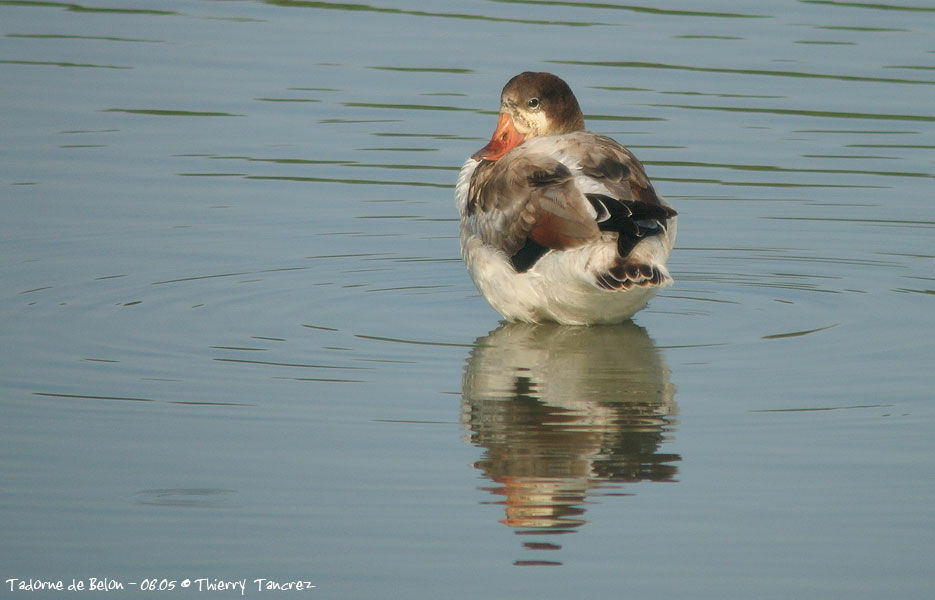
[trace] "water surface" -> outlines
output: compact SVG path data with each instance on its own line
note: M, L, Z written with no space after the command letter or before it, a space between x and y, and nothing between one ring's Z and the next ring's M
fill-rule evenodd
M569 596L926 598L934 536L932 375L935 104L935 10L920 2L670 2L663 7L612 3L510 1L340 3L334 2L0 2L0 208L2 363L0 370L0 579L190 579L310 581L322 597L556 598ZM503 324L476 292L459 260L453 186L461 162L490 138L502 83L527 69L553 71L573 85L590 128L628 144L681 215L678 243L669 266L676 280L629 324L589 329ZM193 595L191 587L159 595Z

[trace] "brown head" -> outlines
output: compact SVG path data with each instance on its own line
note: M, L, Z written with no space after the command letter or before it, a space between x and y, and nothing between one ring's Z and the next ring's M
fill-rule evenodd
M501 96L500 114L498 124L490 143L472 156L476 159L495 161L528 138L568 133L584 129L584 119L579 105L569 86L560 78L550 73L542 72L524 72L512 78L504 87Z

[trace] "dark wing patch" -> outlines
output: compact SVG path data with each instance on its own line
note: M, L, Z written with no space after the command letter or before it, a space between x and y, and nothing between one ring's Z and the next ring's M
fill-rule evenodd
M662 234L665 230L666 220L677 215L676 211L668 206L629 200L621 200L600 194L586 194L587 198L598 214L597 222L600 230L618 232L618 254L622 257L626 257L638 242L648 236Z
M510 257L510 261L515 270L519 273L526 271L534 265L549 249L541 245L531 238L528 238L522 248L515 254Z

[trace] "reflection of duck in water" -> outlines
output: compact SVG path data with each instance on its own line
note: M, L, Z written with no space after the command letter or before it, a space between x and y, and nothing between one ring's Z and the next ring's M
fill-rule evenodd
M635 324L586 328L509 323L478 340L469 359L463 381L462 420L470 431L470 442L484 448L484 455L475 465L498 486L485 489L502 497L506 513L505 524L518 528L517 534L566 534L585 523L583 506L591 489L611 483L674 480L678 455L657 452L675 424L674 386L668 381L668 372L646 332ZM526 543L529 549L554 549L559 547L550 543ZM543 561L520 561L537 564Z

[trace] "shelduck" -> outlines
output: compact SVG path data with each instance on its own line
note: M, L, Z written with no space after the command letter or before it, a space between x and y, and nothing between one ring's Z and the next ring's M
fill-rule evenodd
M461 218L460 233L461 253L474 283L493 308L509 321L546 322L579 325L623 322L639 311L660 288L673 282L665 265L676 238L677 214L653 188L641 163L629 150L612 139L586 130L581 109L570 87L556 75L542 72L524 72L512 78L502 90L498 124L490 142L464 162L456 187L456 202Z

